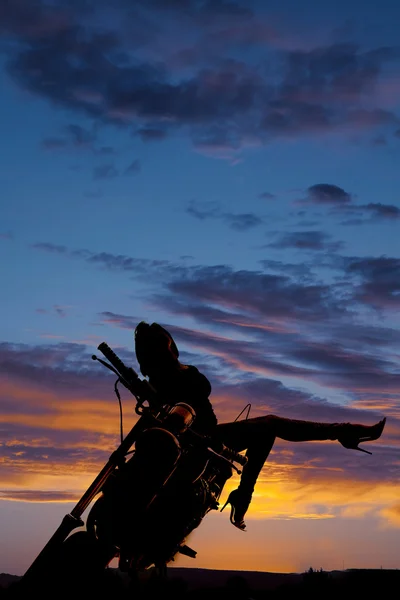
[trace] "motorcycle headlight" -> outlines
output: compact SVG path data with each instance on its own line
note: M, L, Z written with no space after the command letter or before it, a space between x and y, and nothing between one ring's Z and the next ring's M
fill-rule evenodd
M187 403L180 402L173 406L171 408L166 418L165 422L167 427L174 433L182 433L188 429L192 424L196 416L194 409Z

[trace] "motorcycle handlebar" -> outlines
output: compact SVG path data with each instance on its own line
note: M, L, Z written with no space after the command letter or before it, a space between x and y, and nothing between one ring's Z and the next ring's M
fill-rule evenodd
M228 447L223 444L222 447L222 451L221 449L220 454L229 460L239 463L241 466L245 466L247 464L248 460L246 456L242 455L234 450Z
M128 368L105 341L99 344L98 348L108 360L115 368L128 383L132 378L132 374L137 380L138 376L136 372L135 372L133 368Z
M135 370L131 367L127 367L105 341L99 344L98 348L120 375L121 377L121 381L127 388L141 403L145 401L151 402L157 407L157 396L155 391L149 383L145 380L140 379Z

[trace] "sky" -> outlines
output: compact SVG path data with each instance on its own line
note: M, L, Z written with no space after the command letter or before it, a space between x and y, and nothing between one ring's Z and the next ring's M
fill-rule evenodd
M196 365L212 382L211 398L219 422L234 420L250 402L250 417L270 414L317 421L373 424L385 416L388 420L381 439L366 445L373 455L346 450L336 441L293 443L277 440L258 481L244 534L230 524L228 510L209 513L187 542L197 551L196 559L178 556L174 566L298 573L310 568L400 568L400 498L399 494L400 402L400 48L398 41L400 6L396 0L327 2L203 0L2 0L0 7L0 280L0 572L22 575L119 445L120 419L113 375L90 358L104 340L137 371L132 332L140 320L162 323L175 337L182 361ZM121 390L125 435L135 422L134 398ZM235 474L223 490L222 502L239 481Z

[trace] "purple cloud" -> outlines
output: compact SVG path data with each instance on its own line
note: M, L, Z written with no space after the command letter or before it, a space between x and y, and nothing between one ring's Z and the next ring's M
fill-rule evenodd
M399 260L395 258L362 258L342 257L335 253L338 245L328 246L329 254L313 260L310 265L336 271L338 284L322 283L311 276L303 277L304 269L291 269L275 274L252 271L234 271L230 266L220 265L206 267L181 265L162 260L150 260L103 252L95 253L85 249L75 250L49 243L35 243L33 249L64 255L116 272L127 272L145 282L163 281L163 290L187 302L202 298L204 302L213 304L221 302L232 310L240 306L242 310L250 309L256 319L260 317L287 318L308 322L308 326L320 319L331 319L346 315L360 303L374 309L386 307L395 308L399 302ZM301 239L300 244L312 250L322 250L328 238L322 234ZM297 235L286 241L292 243L299 242Z
M336 252L342 248L343 244L340 242L333 242L329 241L331 236L320 231L300 231L296 232L282 233L275 242L268 243L265 247L280 248L280 249L295 248L301 250Z
M32 245L33 248L44 251L52 253L60 254L64 254L68 253L68 250L66 246L49 243L36 243Z
M67 316L67 312L66 307L57 305L54 305L51 309L37 308L36 311L39 314L50 314L54 311L55 314L59 317L64 318Z
M400 208L396 206L387 204L379 203L368 203L370 204L360 206L360 209L372 213L372 217L387 219L396 219L400 218Z
M332 184L320 183L321 184L316 184L308 188L307 193L307 199L311 202L316 204L337 205L346 205L351 202L352 196L342 188Z
M378 258L372 258L348 259L346 270L350 275L356 275L362 282L355 286L355 296L357 300L377 309L384 309L382 308L397 310L400 306L400 259L383 256Z
M70 5L68 11L59 6L38 2L33 9L25 0L3 8L3 30L14 43L9 45L6 62L8 73L22 88L42 97L58 107L90 118L96 122L128 127L143 140L163 139L167 133L187 132L196 147L225 150L225 156L229 158L250 143L265 144L273 137L287 137L375 129L381 126L398 127L399 117L378 104L379 93L374 108L365 108L365 102L385 78L388 66L395 70L398 66L399 55L396 48L381 47L365 51L352 44L334 44L323 47L291 50L283 48L282 35L273 30L263 15L254 13L245 6L231 2L200 3L194 2L138 2L135 11L128 3L119 2L119 21L110 18L108 31L97 27L96 11L105 8L102 2L81 6L77 3ZM255 54L264 52L268 40L270 70L257 66L255 61L234 59L237 49L245 44ZM84 132L74 130L75 144L89 143ZM174 31L187 31L185 35L174 35L174 45L170 40ZM108 5L111 16L115 9Z
M201 203L192 201L187 208L186 211L188 214L200 220L203 220L215 218L219 218L221 213L220 206L215 202L203 202Z
M352 195L336 185L323 183L325 184L316 184L308 188L305 198L297 202L299 204L305 204L310 203L318 205L324 205L330 208L330 215L347 215L348 219L341 224L358 225L372 221L375 219L396 219L400 217L400 208L394 205L386 204L379 202L364 204L354 204ZM369 216L369 220L365 219Z
M217 202L205 202L201 203L192 201L185 211L190 215L202 221L214 219L219 219L226 223L232 229L238 231L246 231L262 224L264 219L253 213L246 213L236 214L223 211Z
M266 191L259 194L259 198L267 200L271 200L276 198L277 197L273 194L269 192Z
M62 128L62 132L59 136L47 137L42 140L41 145L45 150L86 150L96 155L103 156L107 156L115 154L115 149L110 146L96 146L97 139L97 130L95 126L91 128L81 126L81 125L70 123Z
M112 378L103 368L81 369L81 358L90 359L89 349L71 344L62 344L42 347L36 346L2 344L0 348L0 384L5 373L9 382L24 386L26 393L15 398L3 393L0 385L0 404L3 417L3 443L0 447L0 456L4 461L8 473L64 473L69 474L97 472L106 461L118 441L116 435L92 429L52 426L52 413L69 412L69 403L81 402L82 394L92 403L98 417L102 404L108 407L109 399L106 395L112 387ZM338 406L321 397L285 385L276 378L252 376L236 367L236 371L241 380L239 385L221 377L213 378L213 397L229 398L233 407L243 408L247 401L252 404L252 416L268 411L278 414L289 414L293 417L318 419L324 421L372 421L375 415L372 411ZM245 342L164 324L181 344L207 349L236 362L279 366L280 361L265 358L259 339L252 342ZM74 494L64 496L52 491L31 490L27 496L6 489L0 491L3 498L53 501L73 499ZM336 445L336 450L317 448L321 461L334 464L341 449ZM296 460L299 464L315 453L315 449L305 444ZM106 313L105 318L117 318L122 326L126 326L133 317ZM279 444L269 462L282 461ZM127 364L133 352L117 350ZM29 418L16 422L13 418L16 410ZM30 422L29 415L40 415L40 426ZM289 372L295 373L301 369L288 365ZM54 403L51 394L56 394L60 402ZM104 420L109 420L108 408L104 413ZM387 464L389 477L391 464L388 457ZM35 392L35 405L30 399ZM396 420L392 418L392 427L396 427ZM225 408L219 404L216 411Z
M228 223L229 227L237 231L247 231L262 224L263 223L263 219L253 213L244 213L238 214L224 213L221 217Z
M80 125L74 124L69 124L65 128L71 140L73 145L77 147L91 147L96 140L97 136L95 131L91 131L85 128Z

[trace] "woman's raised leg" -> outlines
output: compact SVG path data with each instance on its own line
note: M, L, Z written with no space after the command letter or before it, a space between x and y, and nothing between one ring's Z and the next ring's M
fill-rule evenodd
M232 491L221 511L229 504L231 505L230 521L241 530L245 530L244 517L249 507L256 482L259 474L270 452L277 437L287 441L295 442L337 440L346 448L371 453L358 447L359 443L378 439L382 433L386 422L385 418L371 426L348 423L325 423L290 419L272 415L268 415L250 419L228 423L219 424L217 428L218 434L223 443L239 452L245 450L248 461L243 470L238 488Z

